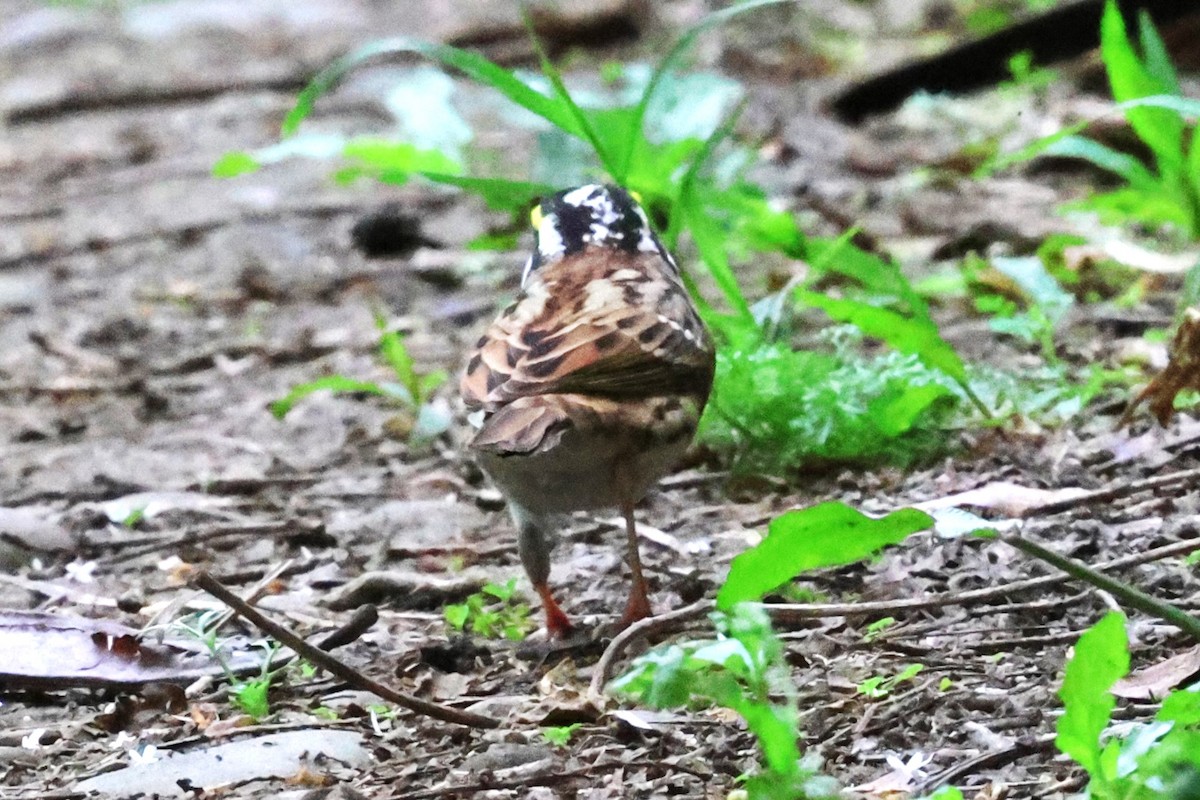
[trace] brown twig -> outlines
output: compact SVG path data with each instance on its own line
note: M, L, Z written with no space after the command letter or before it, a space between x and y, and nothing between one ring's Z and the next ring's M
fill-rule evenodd
M1195 483L1200 480L1200 469L1190 469L1108 487L1077 496L1055 501L1030 508L1020 516L1028 518L1056 514L1082 506L1108 502L1115 499L1132 495L1144 491L1164 488L1179 483Z
M1124 604L1175 626L1200 643L1200 619L1169 603L1154 597L1133 586L1106 575L1078 561L1066 557L1038 543L1015 534L999 534L998 539L1023 552L1055 567L1071 577L1114 595Z
M637 638L674 631L684 623L701 617L713 609L713 603L708 600L702 600L688 606L663 614L646 618L638 621L621 631L610 643L595 666L588 691L589 701L598 708L602 708L603 688L610 678L614 664L629 644Z
M288 629L276 623L248 604L206 572L202 571L191 580L192 585L208 593L227 605L244 618L312 664L327 671L358 689L368 691L385 700L419 714L443 721L477 728L497 728L501 722L497 719L436 704L395 690L367 676L328 653L308 643Z

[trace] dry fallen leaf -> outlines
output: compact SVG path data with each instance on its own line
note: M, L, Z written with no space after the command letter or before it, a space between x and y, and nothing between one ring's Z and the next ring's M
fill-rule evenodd
M1071 499L1087 494L1086 490L1075 487L1056 489L1046 489L1022 486L1014 483L1001 481L990 483L981 487L941 498L937 498L916 504L916 508L926 511L950 508L970 507L991 509L1012 517L1023 517L1032 510L1049 504Z
M1112 694L1125 699L1146 700L1155 700L1164 697L1169 691L1186 682L1200 671L1200 646L1195 646L1188 650L1145 668L1125 678L1118 680L1111 690Z
M1174 400L1180 392L1188 389L1200 391L1200 309L1194 307L1187 309L1170 347L1170 361L1166 368L1155 377L1133 400L1117 424L1118 428L1128 425L1135 411L1147 399L1151 411L1162 426L1167 426L1174 411Z

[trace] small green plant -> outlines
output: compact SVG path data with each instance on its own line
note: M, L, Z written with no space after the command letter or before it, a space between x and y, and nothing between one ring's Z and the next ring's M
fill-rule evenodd
M423 374L418 371L401 335L389 328L385 317L377 312L375 320L380 336L378 351L380 359L391 371L396 380L392 382L378 382L351 378L343 375L330 375L296 386L284 397L271 403L269 409L277 419L282 419L304 398L318 391L326 390L336 393L369 394L388 398L416 411L417 415L411 434L419 440L433 438L445 430L449 420L429 403L432 394L447 378L446 372L439 370Z
M469 630L486 638L498 638L502 636L512 641L522 641L531 629L530 606L515 600L516 579L511 579L504 584L488 583L479 592L468 596L464 603L447 605L443 611L446 622L454 630L460 632Z
M1152 155L1151 167L1132 156L1078 135L1089 123L1083 122L1032 143L1016 153L1002 157L982 169L986 172L1042 154L1082 159L1122 179L1126 185L1114 191L1095 194L1073 206L1097 212L1104 221L1115 223L1137 222L1157 226L1165 223L1175 226L1192 239L1200 238L1200 134L1186 120L1200 115L1200 102L1183 97L1177 74L1163 42L1145 10L1139 16L1137 45L1131 38L1116 0L1108 0L1101 21L1101 53L1117 107Z
M891 676L874 676L863 681L856 686L856 690L867 697L873 699L879 699L887 696L900 684L910 680L923 671L925 665L917 664L907 665L901 672Z
M146 506L139 506L131 509L121 523L125 527L131 529L135 529L145 517L146 511Z
M277 643L262 643L265 653L262 667L260 673L256 678L245 681L238 680L231 683L229 692L231 701L244 713L256 721L263 719L270 715L269 692L277 671L270 670L270 664L279 648Z
M895 617L885 617L868 625L863 637L864 642L872 642L879 638L884 632L896 623Z
M1066 710L1058 722L1056 742L1059 749L1082 767L1089 776L1088 796L1097 800L1175 800L1200 797L1200 684L1173 691L1165 698L1153 722L1141 724L1123 738L1102 739L1111 719L1116 700L1110 690L1117 681L1128 673L1130 663L1124 615L1112 611L1081 636L1066 669L1060 694Z
M547 727L541 730L542 735L548 743L560 748L567 746L574 734L582 725L582 723L573 723L565 726Z
M259 676L250 680L243 680L232 672L224 655L214 624L221 617L221 612L213 610L199 615L194 622L178 621L173 625L199 641L220 666L229 684L229 694L231 701L242 712L257 722L270 715L269 692L274 681L283 668L272 670L271 665L279 649L278 643L263 641L258 643L265 652Z
M764 770L747 778L743 788L750 800L797 800L837 796L835 784L818 773L815 763L801 757L796 692L791 680L782 640L775 634L765 610L756 601L808 570L854 562L933 524L930 516L908 508L875 520L839 503L828 503L785 514L773 521L763 542L735 558L717 599L717 610L712 616L716 635L715 639L685 641L653 650L637 659L611 686L612 691L656 708L719 705L739 713L763 752Z

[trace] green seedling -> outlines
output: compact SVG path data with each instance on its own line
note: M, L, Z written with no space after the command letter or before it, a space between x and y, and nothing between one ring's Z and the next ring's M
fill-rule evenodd
M551 727L543 728L541 732L546 741L556 747L562 748L568 745L576 730L582 727L582 723L574 723L565 726Z
M1200 115L1200 102L1183 97L1177 74L1166 49L1147 12L1139 13L1136 45L1131 37L1115 0L1108 0L1101 21L1101 53L1117 108L1152 155L1150 166L1130 155L1079 135L1091 121L1083 122L1032 143L1014 154L1003 156L982 169L984 173L1043 154L1081 159L1120 178L1126 185L1114 191L1098 193L1073 206L1097 212L1102 220L1113 223L1134 222L1156 226L1171 224L1193 239L1200 238L1200 132L1187 121Z
M265 652L263 664L259 676L251 680L232 682L229 691L232 702L245 714L257 722L270 715L269 692L273 681L278 672L270 670L270 664L278 650L278 644L263 642L262 646Z
M141 506L131 509L130 511L122 521L123 526L130 529L136 528L139 523L145 518L146 510L146 506Z
M923 671L925 665L917 664L907 665L900 673L893 676L874 676L863 681L856 686L858 692L872 699L879 699L887 696L900 684L910 680Z
M278 419L282 419L303 399L316 392L326 390L335 393L367 394L385 397L417 412L417 417L412 429L412 435L419 440L431 439L442 433L450 421L429 404L432 394L447 378L447 374L440 370L424 373L418 371L400 333L389 329L386 318L381 314L376 314L375 322L380 334L378 352L381 363L389 369L396 381L380 382L352 378L341 375L331 375L295 386L286 396L269 404L270 411Z
M251 680L243 680L233 673L229 666L213 625L221 616L221 612L213 610L199 615L194 623L179 621L173 625L194 638L208 651L221 668L229 684L230 699L237 708L256 722L270 715L269 690L277 677L286 667L271 670L271 664L280 649L277 643L265 641L258 643L264 649L264 657L259 675Z
M511 641L522 641L531 629L530 608L527 604L515 601L516 579L511 579L503 585L492 583L485 585L480 592L468 596L464 603L447 605L443 611L445 620L452 630L460 632L469 630L486 638L505 638Z
M717 601L718 609L712 616L716 634L715 639L684 641L641 655L610 687L614 692L655 708L723 706L741 715L763 753L763 770L745 780L744 790L749 800L798 800L837 796L833 782L818 774L815 764L801 757L796 692L784 654L784 643L774 632L764 608L757 601L809 570L855 562L932 525L931 517L908 508L879 519L872 519L840 503L828 503L786 514L772 522L767 536L760 544L735 558Z
M879 638L883 633L896 623L895 617L887 617L869 624L863 636L863 640L868 643L872 642Z
M1127 674L1130 662L1124 615L1112 611L1082 635L1067 665L1060 693L1065 710L1057 725L1056 746L1085 770L1089 777L1087 796L1099 800L1175 800L1200 796L1200 684L1173 691L1163 700L1153 722L1139 724L1123 738L1103 738L1116 704L1111 690L1115 682Z

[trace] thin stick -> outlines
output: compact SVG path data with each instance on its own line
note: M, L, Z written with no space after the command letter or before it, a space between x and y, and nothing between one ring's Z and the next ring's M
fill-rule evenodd
M1081 506L1104 502L1145 491L1162 488L1178 483L1200 481L1200 469L1191 469L1108 487L1085 494L1052 502L1029 508L1021 516L1026 518L1057 514Z
M681 627L683 623L702 617L713 609L713 601L702 600L683 608L637 621L627 627L612 640L593 669L593 676L588 689L588 700L598 708L602 708L603 688L609 681L614 664L631 642L640 637L669 632Z
M419 714L443 721L479 728L498 728L500 720L443 706L395 690L366 676L332 655L309 644L290 630L276 623L248 604L206 572L202 571L192 579L191 584L215 597L248 621L311 663L327 671L357 688L368 691L385 700Z
M1037 543L1014 534L1001 534L998 539L1027 554L1054 566L1076 579L1108 592L1130 607L1174 625L1200 643L1200 620L1171 604L1149 595L1133 586L1115 579L1079 562L1064 556Z

